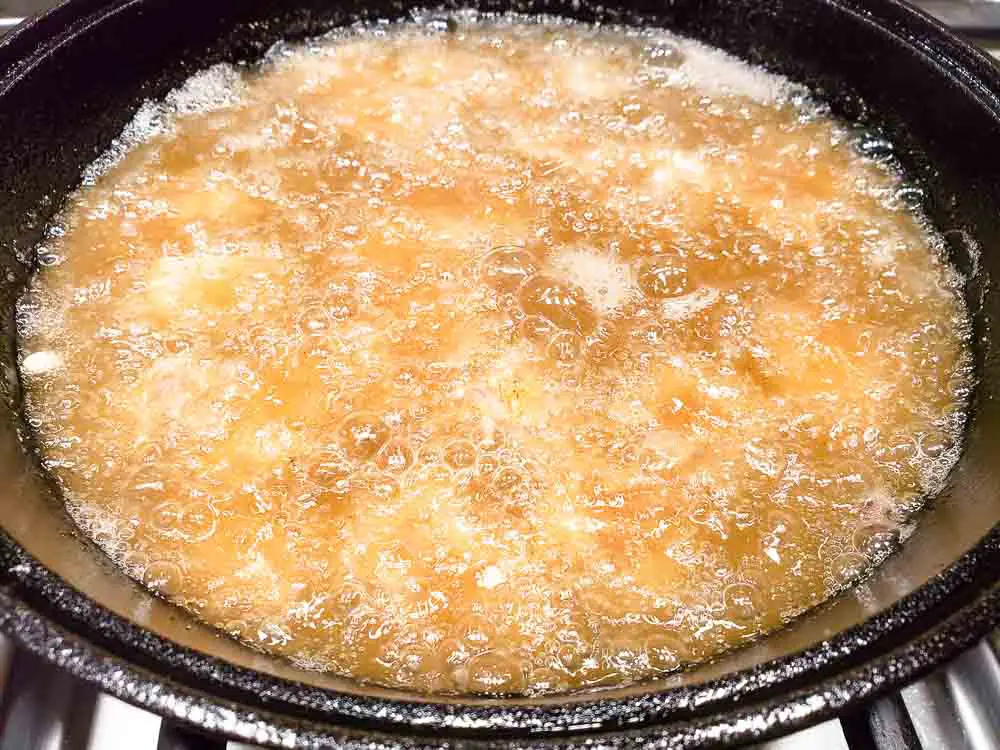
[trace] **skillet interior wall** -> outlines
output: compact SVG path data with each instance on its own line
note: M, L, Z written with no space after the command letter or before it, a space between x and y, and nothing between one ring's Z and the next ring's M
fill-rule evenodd
M13 67L0 80L0 258L5 276L0 285L4 413L0 413L0 477L18 476L0 500L0 525L53 571L110 609L176 641L239 664L329 687L356 691L348 682L302 672L218 637L129 582L75 534L34 461L26 458L18 440L20 399L14 366L13 304L31 270L24 261L67 191L76 186L82 169L107 147L143 98L160 96L193 72L221 59L257 59L276 39L314 34L359 16L397 18L408 7L402 3L310 0L291 2L260 0L152 0L125 2L78 0L54 14L87 19L61 40L33 38L31 32L0 49L0 74L37 44L34 68ZM978 541L1000 517L1000 415L993 396L1000 385L1000 368L987 333L1000 308L1000 299L983 296L991 271L1000 270L1000 254L989 251L1000 242L999 150L978 145L1000 143L1000 122L946 75L928 76L919 50L923 40L898 27L907 44L868 22L863 2L768 0L638 0L618 9L599 10L540 0L515 4L516 10L635 22L645 20L695 36L811 85L845 117L871 122L901 146L903 164L927 190L927 212L952 241L956 264L971 271L970 240L984 248L981 272L971 279L968 299L976 312L977 360L981 378L966 452L950 484L909 544L860 589L759 644L667 683L677 684L715 676L797 650L853 624L919 586ZM69 612L28 583L19 582L14 590L29 603L115 651L115 633L95 626L85 612ZM161 669L160 655L139 650L127 655L134 660ZM487 1L482 8L510 9Z

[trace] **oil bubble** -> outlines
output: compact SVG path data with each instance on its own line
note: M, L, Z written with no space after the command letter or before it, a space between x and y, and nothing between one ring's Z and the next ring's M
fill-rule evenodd
M658 630L646 636L644 645L645 655L651 668L661 674L677 671L683 666L687 650L678 637L668 632Z
M157 531L162 534L171 534L177 531L181 514L181 508L180 504L172 502L166 502L158 505L152 510L151 519L151 526Z
M661 40L644 47L642 55L645 65L671 69L676 68L682 64L684 56L676 45L670 42Z
M726 615L743 620L751 620L761 615L764 611L762 595L757 587L748 583L734 583L726 587L723 596Z
M460 688L473 693L492 695L498 695L522 693L526 686L526 666L521 658L504 650L491 650L472 657L462 671L462 677L458 682Z
M554 667L543 665L536 665L531 668L527 678L527 683L532 693L542 694L556 692L566 689L570 684L565 673Z
M465 620L461 625L463 642L470 648L477 651L485 649L495 638L495 629L486 618L473 616Z
M475 465L478 453L474 444L467 440L455 440L448 444L444 451L444 460L453 469L463 469Z
M526 479L523 473L519 470L513 467L503 467L496 470L491 479L490 484L495 491L502 493L507 493L511 492L521 485L525 483Z
M217 523L217 512L205 501L196 501L183 507L179 514L177 522L177 529L188 542L201 542L207 540L214 534Z
M894 197L897 201L910 210L915 210L921 207L925 199L925 193L921 188L914 186L903 186L897 190Z
M143 574L143 583L155 592L167 597L172 597L179 593L182 582L182 574L180 569L176 564L165 561L154 561L147 566Z
M441 463L444 459L444 446L436 442L428 442L419 447L417 453L419 463L430 465Z
M356 413L348 417L342 424L339 430L342 447L350 457L359 460L366 460L372 458L388 441L391 435L389 428L376 415L365 413Z
M547 348L547 354L557 365L566 366L571 365L579 359L583 346L583 339L577 334L570 331L562 331L552 338Z
M519 290L519 297L522 308L526 315L542 317L562 329L576 332L581 335L589 335L594 329L597 323L597 314L587 300L585 292L581 288L544 275L537 275L528 279Z
M353 484L351 467L335 462L323 462L312 466L307 473L307 477L312 485L318 489L323 495L344 496L350 494Z
M478 455L476 467L480 475L490 476L494 474L499 470L500 464L498 459L494 456L487 453Z
M843 553L833 560L830 571L839 585L847 585L853 583L862 576L868 567L868 563L862 555L855 553Z
M400 485L398 480L394 477L388 474L378 473L375 473L365 476L365 486L375 497L381 500L388 500L398 497L400 493Z
M857 150L864 156L875 159L885 159L894 155L894 146L890 140L872 134L865 134L858 139L856 146Z
M524 318L519 325L519 332L526 339L537 344L542 344L547 343L558 330L556 326L550 321L543 317L532 315Z
M502 246L493 249L483 260L480 267L480 272L484 281L494 288L504 293L514 292L526 279L538 271L539 264L534 254L523 248L512 246Z
M560 668L570 675L575 675L580 672L586 667L587 663L593 656L591 648L583 642L562 643L557 649L556 654L556 661Z
M687 268L674 261L657 259L644 264L638 276L639 287L648 298L661 299L680 296L689 292L690 284Z
M407 442L400 440L390 440L379 452L376 457L376 465L382 470L393 473L403 473L412 466L414 461L413 451Z
M873 561L881 561L898 548L900 534L898 529L885 525L875 524L861 527L852 535L852 543L855 550Z

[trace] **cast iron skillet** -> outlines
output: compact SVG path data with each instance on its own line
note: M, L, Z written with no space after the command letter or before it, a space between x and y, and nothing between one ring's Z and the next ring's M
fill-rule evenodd
M37 463L19 407L12 306L35 262L31 252L65 194L77 184L83 167L105 150L144 97L160 96L192 72L218 60L255 60L279 37L299 38L357 19L405 17L411 0L74 0L21 27L0 45L0 369L0 627L22 645L118 697L205 729L285 747L417 747L455 740L463 747L558 748L586 743L621 749L660 741L675 748L746 742L790 730L861 705L877 694L921 675L977 640L1000 620L1000 366L991 334L1000 303L990 279L1000 269L1000 76L990 60L898 0L620 0L610 8L591 7L569 0L522 0L513 9L600 20L658 24L707 41L812 86L838 113L892 139L903 165L923 189L924 207L949 240L953 260L969 277L966 292L974 317L978 376L965 452L945 491L933 503L913 538L863 585L755 645L668 680L602 692L532 700L432 700L295 669L219 636L127 580L73 530ZM483 9L507 10L509 5L483 0Z

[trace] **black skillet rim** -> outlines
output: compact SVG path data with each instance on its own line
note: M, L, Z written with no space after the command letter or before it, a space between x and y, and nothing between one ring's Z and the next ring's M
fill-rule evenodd
M54 575L0 530L0 629L31 651L117 697L208 731L288 747L359 747L372 741L387 747L437 746L446 738L464 738L472 745L497 743L488 737L524 738L504 746L553 747L574 738L623 747L669 739L676 748L747 742L798 728L855 707L881 693L916 679L977 641L1000 622L1000 522L976 546L934 578L881 613L810 648L712 681L638 696L530 705L431 703L349 695L305 685L239 667L168 641L105 609ZM984 54L917 9L897 0L824 0L868 23L878 24L949 71L950 78L1000 119L1000 69ZM70 27L100 22L110 4L112 13L138 0L117 4L70 2L23 24L0 43L0 57L13 65L0 80L0 93L39 57L71 37Z

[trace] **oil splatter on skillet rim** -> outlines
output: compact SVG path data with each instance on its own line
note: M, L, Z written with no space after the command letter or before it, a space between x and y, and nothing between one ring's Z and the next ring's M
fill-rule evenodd
M591 694L521 702L514 700L433 702L347 695L265 675L174 644L105 609L52 574L5 533L0 532L0 627L26 648L115 696L202 728L270 744L298 747L354 747L373 742L388 747L439 746L445 733L473 746L486 746L519 736L504 746L555 747L587 740L611 747L641 746L655 739L670 739L674 747L694 747L758 739L820 720L924 674L975 641L1000 621L1000 524L972 550L933 579L880 614L809 649L709 682L621 698ZM871 2L827 2L889 32L937 66L1000 120L1000 74L987 57L898 0ZM96 23L142 3L135 0L110 5L99 0L74 0L22 26L0 46L0 96L47 55ZM645 20L625 13L612 20L636 23Z

